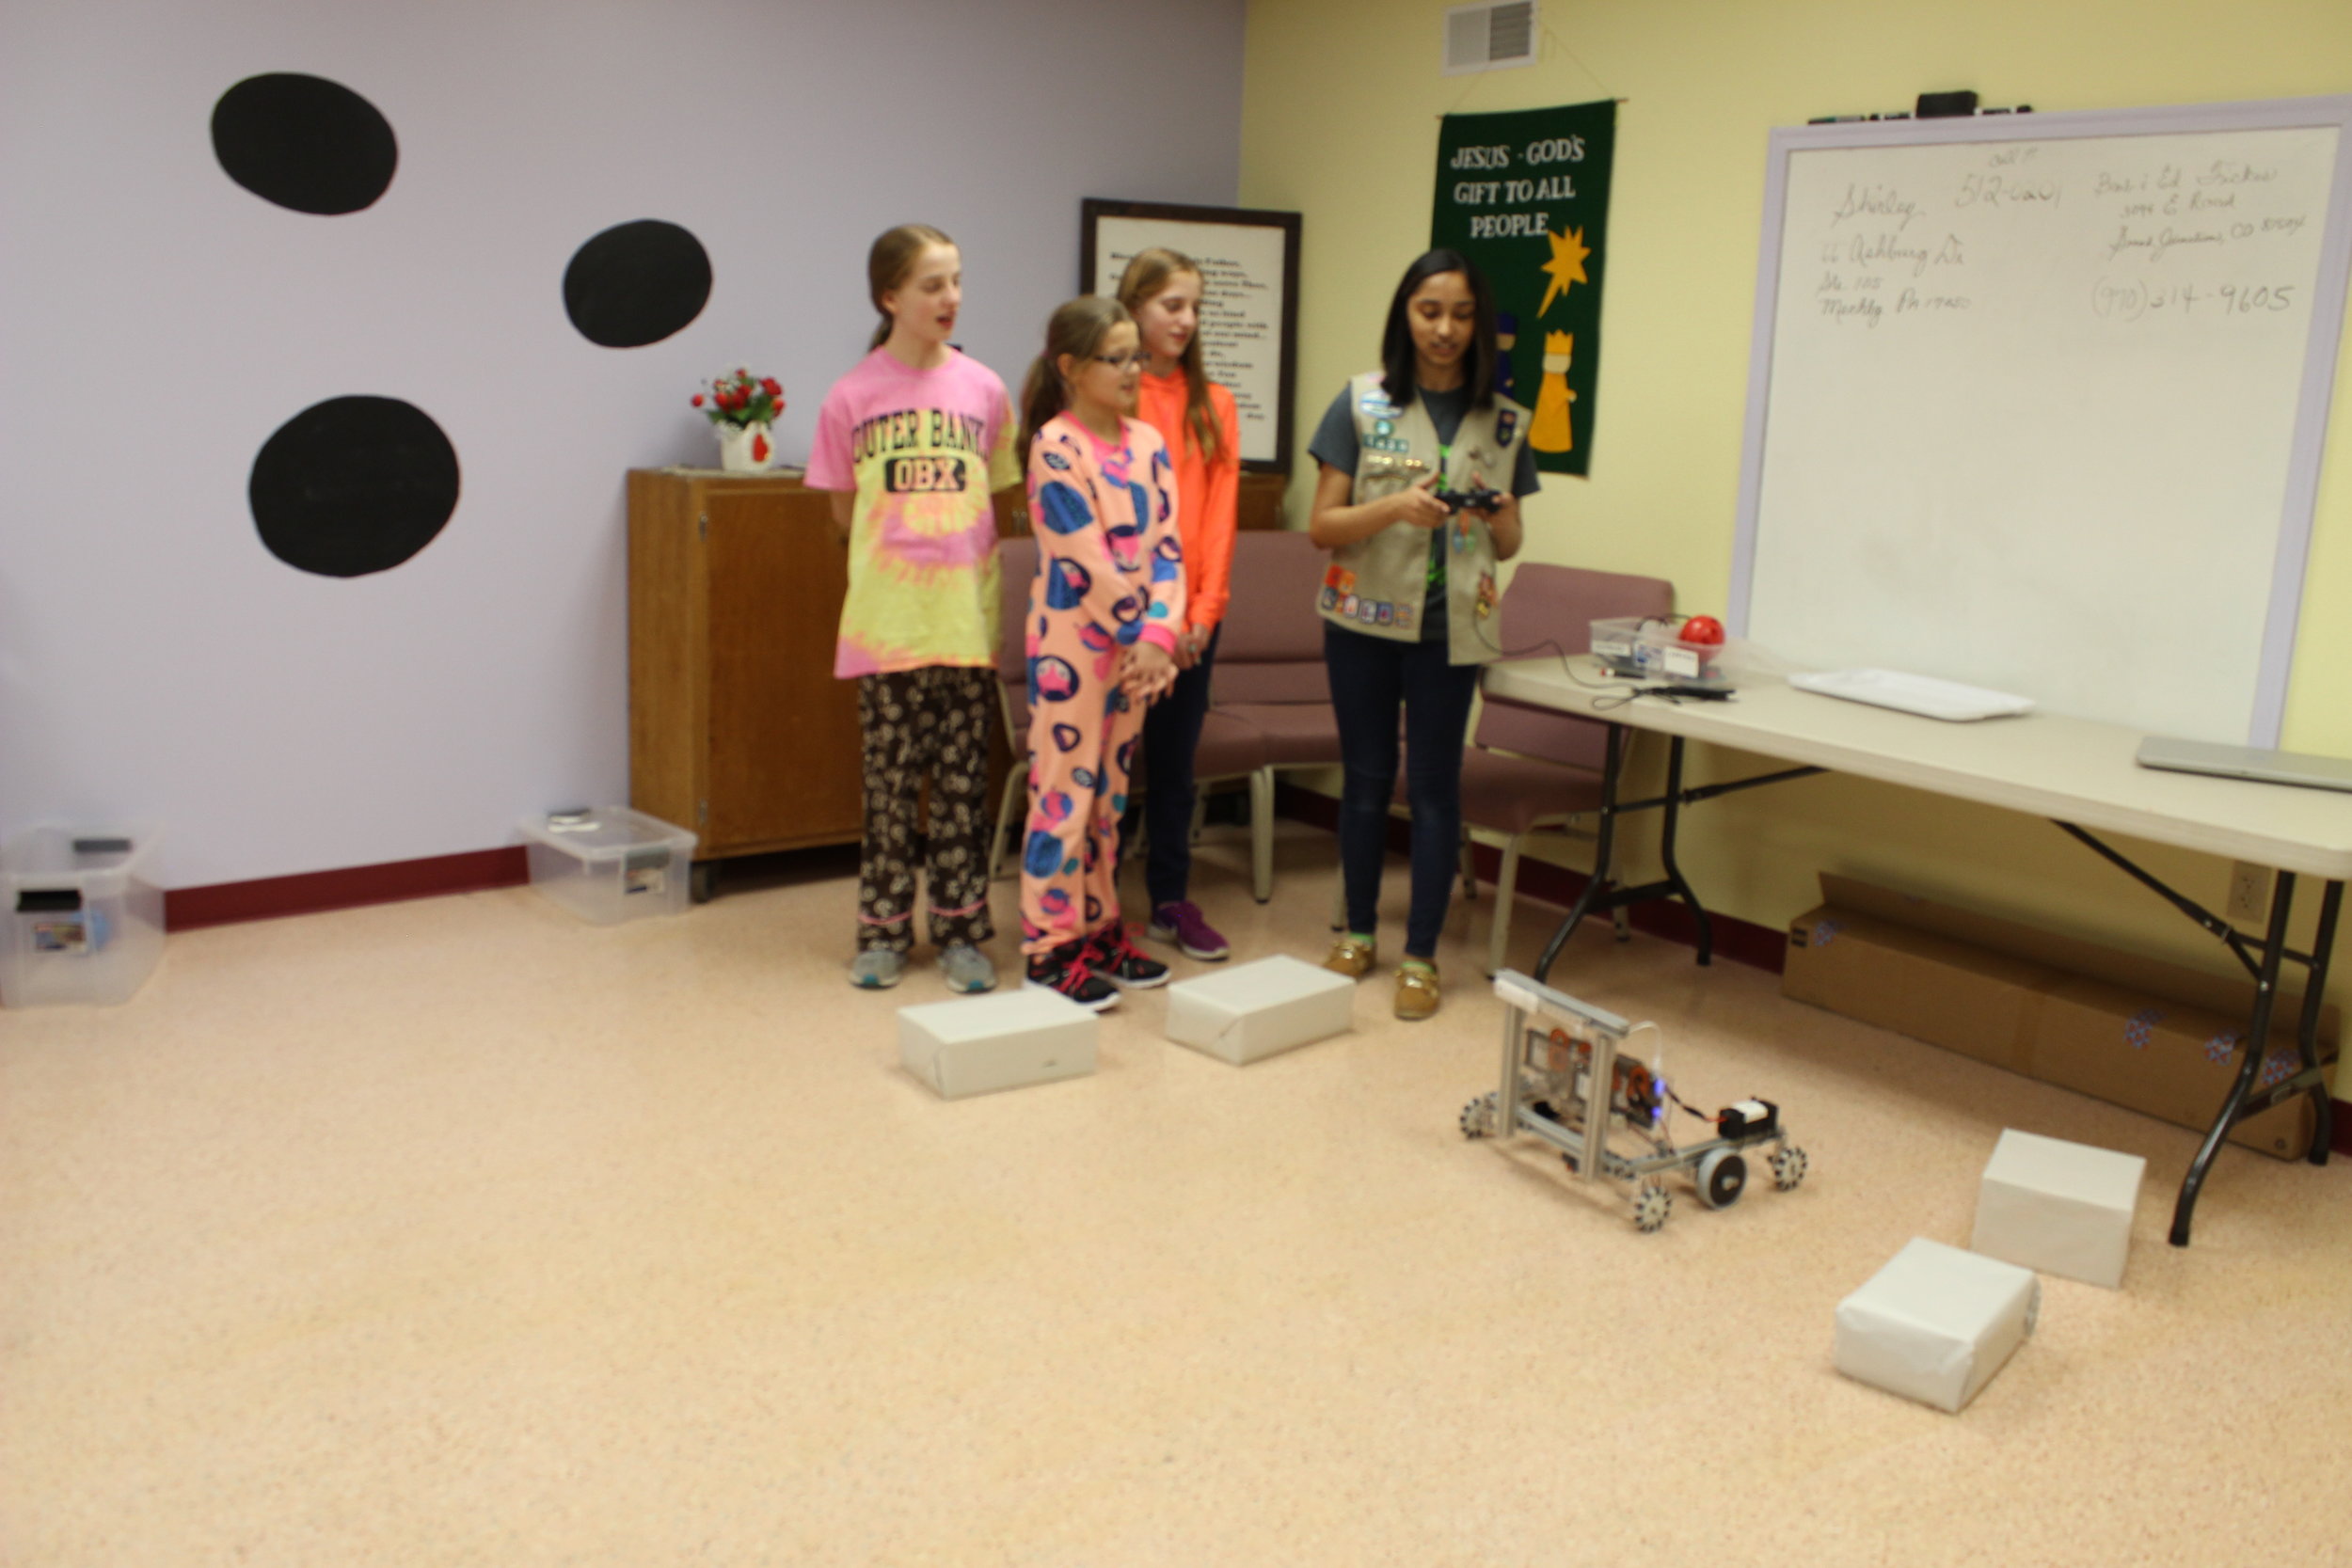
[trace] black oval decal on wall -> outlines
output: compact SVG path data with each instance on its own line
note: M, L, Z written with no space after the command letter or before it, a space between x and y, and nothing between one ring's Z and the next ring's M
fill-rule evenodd
M297 73L272 73L246 78L224 93L213 112L211 133L216 158L235 182L265 199L298 212L326 215L353 213L372 205L389 188L397 164L397 145L389 121L364 98L333 81Z

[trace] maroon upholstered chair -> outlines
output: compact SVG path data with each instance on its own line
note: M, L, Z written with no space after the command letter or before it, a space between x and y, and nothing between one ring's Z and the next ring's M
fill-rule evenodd
M1271 819L1275 775L1284 769L1337 766L1341 760L1338 728L1323 656L1323 624L1314 605L1328 558L1303 531L1248 530L1236 535L1231 592L1213 675L1211 721L1237 722L1261 737L1263 765L1252 780L1252 822L1267 824L1253 839L1253 892L1262 904L1272 892Z
M995 663L1012 763L998 810L991 847L990 880L996 877L1009 826L1023 819L1027 782L1025 752L1029 721L1025 641L1030 584L1036 573L1039 551L1033 536L1004 538L1000 544L1003 593L1000 634ZM1212 712L1206 715L1195 753L1195 775L1202 782L1249 776L1255 792L1266 753L1263 738L1253 728ZM1253 812L1253 861L1270 862L1271 831L1270 784L1265 808Z
M1486 694L1464 761L1462 780L1466 893L1476 890L1466 839L1473 827L1504 835L1486 967L1490 974L1503 967L1519 860L1527 839L1539 832L1572 838L1571 822L1601 805L1606 725L1597 721ZM1502 599L1502 634L1512 649L1536 654L1581 655L1588 652L1593 619L1671 614L1673 585L1663 579L1530 562L1518 566Z

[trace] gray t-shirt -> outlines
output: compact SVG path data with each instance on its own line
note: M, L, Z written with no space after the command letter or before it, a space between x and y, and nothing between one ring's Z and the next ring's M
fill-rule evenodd
M1345 388L1326 411L1310 444L1311 456L1353 478L1360 453L1349 392ZM1448 636L1446 555L1446 529L1432 531L1428 581L1424 601L1422 641L1443 640ZM1451 447L1470 403L1467 387L1439 391L1416 388L1416 396L1426 411L1442 446ZM1518 446L1510 494L1519 498L1535 492L1541 487L1531 450L1523 440Z

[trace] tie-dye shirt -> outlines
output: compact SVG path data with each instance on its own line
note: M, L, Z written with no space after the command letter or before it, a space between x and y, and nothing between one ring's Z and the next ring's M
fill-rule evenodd
M835 675L846 678L933 666L982 667L993 663L997 634L1000 578L991 494L1021 482L1010 401L998 376L959 352L934 370L914 370L879 347L830 389L821 406L805 482L812 489L854 490L848 584L836 649Z
M1030 589L1031 640L1054 641L1054 621L1074 626L1104 653L1142 639L1172 652L1184 615L1186 589L1177 519L1173 469L1164 442L1152 427L1137 420L1122 420L1122 442L1107 445L1066 412L1044 424L1032 445L1028 471L1029 512L1040 546L1039 577Z

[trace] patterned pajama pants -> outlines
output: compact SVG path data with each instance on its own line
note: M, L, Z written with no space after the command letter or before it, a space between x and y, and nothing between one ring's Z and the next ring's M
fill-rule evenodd
M995 675L992 668L932 667L859 677L858 689L863 745L864 828L858 917L860 949L912 951L916 855L920 849L928 875L930 935L934 945L985 942L993 936L986 884L989 816L987 808L988 718ZM930 783L928 832L918 847L917 801L926 779Z
M1108 673L1114 658L1089 641L1060 650L1057 626L1031 665L1028 811L1023 840L1022 913L1025 955L1038 955L1097 930L1120 913L1115 883L1121 818L1144 711L1119 690Z

